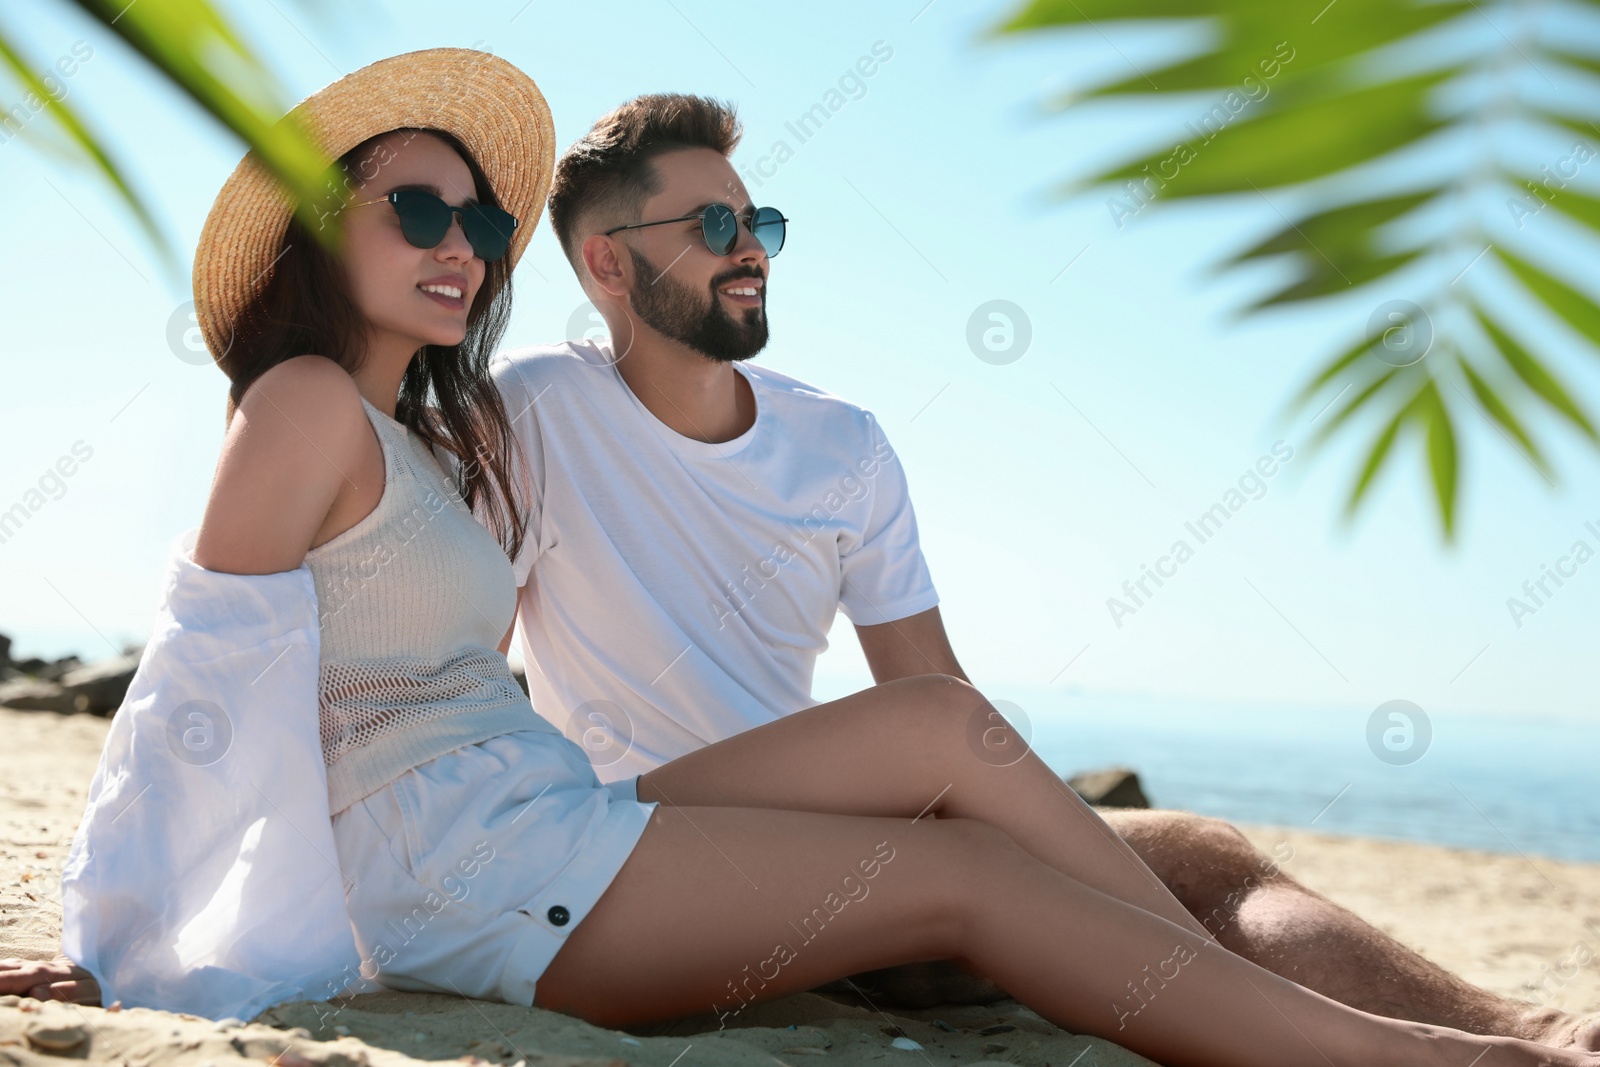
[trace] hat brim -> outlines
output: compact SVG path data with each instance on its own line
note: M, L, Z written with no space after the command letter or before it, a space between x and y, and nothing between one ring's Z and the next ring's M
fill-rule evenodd
M485 51L439 47L385 58L344 76L301 101L290 111L332 160L374 136L403 127L444 130L458 139L481 167L501 205L519 220L507 253L508 269L513 268L530 238L546 203L555 159L554 129L549 107L532 79L510 62ZM192 269L195 311L208 351L218 360L229 350L239 316L266 286L295 204L253 150L244 157L222 187L202 228Z

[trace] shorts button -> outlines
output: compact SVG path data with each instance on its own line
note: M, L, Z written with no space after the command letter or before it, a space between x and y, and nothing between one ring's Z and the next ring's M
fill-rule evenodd
M556 926L563 926L567 924L570 918L568 910L565 907L558 905L550 907L547 913L547 917L552 924Z

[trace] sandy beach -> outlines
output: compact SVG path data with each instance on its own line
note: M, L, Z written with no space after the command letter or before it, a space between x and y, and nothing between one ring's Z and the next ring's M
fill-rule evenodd
M626 1031L601 1029L552 1012L445 996L387 992L355 999L326 1021L311 1005L283 1005L238 1026L145 1009L118 1011L0 998L0 1063L31 1067L61 1056L122 1067L175 1064L217 1067L241 1060L271 1061L282 1066L387 1067L419 1060L553 1067L622 1062L657 1067L685 1064L810 1066L818 1056L848 1067L877 1061L961 1065L1007 1063L1038 1067L1070 1067L1080 1060L1102 1067L1130 1067L1150 1062L1104 1041L1067 1034L1015 1002L888 1013L847 998L808 993L749 1008L725 1030L712 1015ZM1546 981L1549 1005L1568 1010L1600 1010L1600 865L1321 835L1271 827L1243 828L1263 850L1286 844L1294 853L1284 867L1299 879L1474 983L1507 995L1533 999L1532 984ZM109 721L100 717L0 709L0 957L48 958L56 952L60 929L59 877ZM897 1037L911 1038L921 1049L895 1047Z

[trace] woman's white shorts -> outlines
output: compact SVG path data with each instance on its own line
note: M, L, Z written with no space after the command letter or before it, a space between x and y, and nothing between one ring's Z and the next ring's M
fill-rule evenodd
M364 976L396 989L443 992L532 1006L536 982L569 935L593 907L631 853L657 804L637 801L635 777L601 786L581 747L555 731L520 730L458 749L411 769L386 786L333 815L333 828Z

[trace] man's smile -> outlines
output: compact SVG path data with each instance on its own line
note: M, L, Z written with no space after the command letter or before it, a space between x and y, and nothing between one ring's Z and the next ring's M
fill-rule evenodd
M719 292L735 303L748 307L759 307L763 305L762 291L765 280L756 278L742 278L720 288Z

